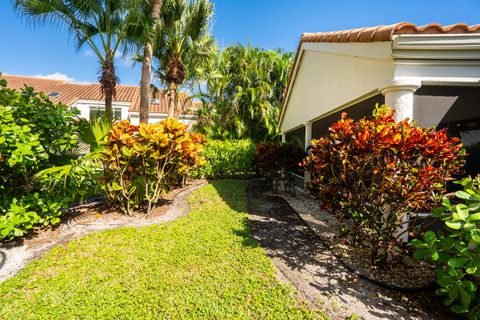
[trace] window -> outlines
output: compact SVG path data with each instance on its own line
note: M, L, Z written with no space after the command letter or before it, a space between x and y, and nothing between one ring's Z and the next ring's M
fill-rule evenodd
M95 118L100 117L105 114L105 107L101 106L90 106L90 116L89 114L90 119L94 119ZM122 112L122 108L120 107L113 107L113 110L114 118L121 119Z
M49 97L56 97L60 95L60 93L56 92L52 92L47 95Z

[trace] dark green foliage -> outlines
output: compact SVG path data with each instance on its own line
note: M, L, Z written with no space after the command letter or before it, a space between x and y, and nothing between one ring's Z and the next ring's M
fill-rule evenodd
M417 249L413 256L417 259L435 263L437 267L437 282L440 287L436 293L445 298L444 302L451 307L452 312L464 314L470 319L480 319L480 297L477 292L477 288L480 278L480 175L474 179L466 178L457 183L462 184L464 191L456 191L456 200L454 204L448 197L443 199L441 207L433 211L433 215L445 222L445 230L437 233L430 231L426 232L422 240L415 239L410 243Z
M206 162L204 166L199 169L197 173L198 176L210 179L221 178L248 178L255 175L255 171L252 164L254 152L255 152L256 144L249 140L208 140L205 149L205 154L204 154Z
M292 53L284 52L277 50L265 50L258 48L245 47L241 45L233 45L219 52L205 72L206 83L204 92L200 96L204 106L198 110L198 122L196 128L199 132L205 134L207 138L222 139L249 139L260 142L278 138L278 131L277 124L282 97L286 84L292 61Z
M31 229L36 224L48 225L58 223L62 208L72 199L62 192L67 189L73 192L77 190L74 185L66 186L52 195L48 186L49 179L38 179L35 175L40 171L48 168L66 158L68 154L72 153L77 145L77 127L74 120L79 113L77 109L70 109L64 105L55 105L42 93L37 93L31 88L26 88L20 92L6 88L7 84L5 80L0 79L0 227L0 239L10 239L21 236Z

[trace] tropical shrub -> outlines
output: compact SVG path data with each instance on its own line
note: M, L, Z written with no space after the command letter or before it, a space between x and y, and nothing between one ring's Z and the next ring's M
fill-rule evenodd
M210 179L227 178L248 178L255 175L255 171L253 167L253 158L256 145L250 140L208 140L205 146L205 164L196 172L196 176Z
M445 229L436 233L432 231L426 232L422 240L414 239L410 242L416 249L414 257L420 260L426 260L436 265L437 282L440 288L436 291L437 295L443 296L446 305L450 305L453 312L464 314L470 319L480 319L480 296L477 292L477 288L480 278L480 175L474 179L466 178L458 182L462 185L464 190L455 193L457 199L453 202L448 198L443 198L441 206L433 211L433 215L445 223Z
M305 168L312 173L312 180L308 187L322 202L324 208L330 209L340 222L352 245L365 247L371 251L371 262L378 265L384 265L389 255L394 253L398 238L402 236L398 231L410 213L420 210L428 210L439 201L438 195L445 191L445 183L459 172L464 162L464 151L458 138L448 138L445 130L438 130L418 127L408 119L400 122L393 120L393 111L385 107L377 107L372 118L355 121L342 114L341 120L333 124L328 135L312 142L312 152L304 161Z
M37 93L31 88L26 87L20 92L7 88L7 82L0 78L0 239L12 239L26 233L36 224L48 225L58 223L58 217L61 213L61 208L65 206L64 198L49 198L42 191L43 185L34 177L39 171L49 167L60 160L65 154L70 152L77 146L77 127L74 121L79 112L64 105L55 105L42 93Z
M36 212L28 209L28 207L18 203L18 201L15 197L8 206L9 207L2 205L2 211L0 217L0 239L4 239L9 240L13 239L17 237L21 237L33 228L34 224L38 223L40 219Z
M101 164L98 160L96 154L91 153L79 159L70 160L70 163L60 166L56 166L43 170L36 174L34 178L39 189L43 195L48 196L49 199L62 199L66 206L71 203L76 202L86 202L89 198L101 194L101 188L98 180L103 176L103 169Z
M298 144L290 143L262 143L257 146L254 158L254 163L257 171L261 176L265 177L275 190L281 185L291 189L294 184L293 176L289 173L296 172L300 169L300 164L305 157L305 152Z
M196 167L203 163L203 137L195 134L190 134L187 130L188 126L181 123L175 119L170 118L157 124L142 124L138 126L131 125L128 121L122 121L114 124L109 134L105 138L105 145L101 155L105 170L105 175L102 179L102 188L107 193L109 201L112 205L119 207L125 214L131 214L134 208L146 210L147 214L151 213L161 196L177 184Z

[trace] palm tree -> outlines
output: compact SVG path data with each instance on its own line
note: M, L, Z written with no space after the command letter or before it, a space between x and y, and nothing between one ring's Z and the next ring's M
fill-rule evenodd
M100 62L99 77L102 92L105 98L105 106L107 118L113 119L112 101L116 94L116 85L118 81L115 71L115 58L124 42L129 21L134 10L129 10L139 1L129 0L37 0L15 0L15 8L24 16L40 23L48 22L56 26L62 26L69 30L76 38L78 49L85 45L89 46Z
M236 139L243 138L250 138L257 141L274 140L278 134L277 121L282 96L286 83L292 60L292 53L287 53L277 50L266 50L238 45L234 45L226 48L213 59L213 64L207 72L206 81L202 95L203 107L197 111L198 118L196 127L197 131L204 133L211 137Z
M150 16L151 22L149 29L148 36L144 46L144 52L142 64L141 91L140 108L140 123L148 123L151 97L150 94L151 77L153 48L153 38L157 30L157 23L159 19L161 10L163 5L163 0L153 0L151 12Z
M213 4L208 0L166 0L161 14L162 28L159 33L156 43L159 44L154 51L154 56L158 59L159 63L156 73L161 82L168 86L168 116L174 118L177 101L177 94L179 86L198 78L199 71L211 55L212 51L216 46L214 41L209 32L210 23L213 15Z

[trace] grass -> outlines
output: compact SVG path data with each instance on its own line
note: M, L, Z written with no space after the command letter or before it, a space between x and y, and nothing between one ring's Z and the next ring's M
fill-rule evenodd
M321 315L307 310L304 305L294 298L292 288L276 281L274 266L263 250L251 237L246 212L245 181L224 180L215 182L195 192L190 199L192 210L189 215L171 223L138 229L134 228L117 229L89 235L65 245L54 248L42 258L31 263L18 275L0 284L0 319L222 319L301 319L320 318Z

